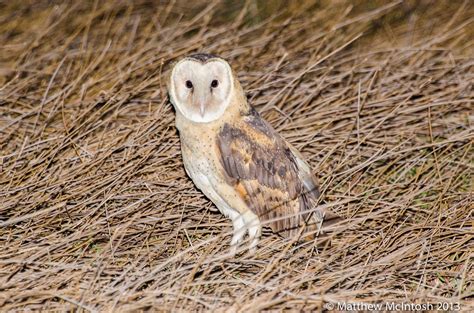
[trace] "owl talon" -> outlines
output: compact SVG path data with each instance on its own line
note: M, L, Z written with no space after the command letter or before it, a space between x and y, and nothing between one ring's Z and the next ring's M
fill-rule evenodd
M250 246L248 252L249 250L249 254L251 255L255 255L257 251L257 246Z
M253 221L248 230L250 242L249 251L251 254L255 254L257 250L258 243L261 235L261 227L258 222L259 221Z
M237 253L237 245L231 245L230 250L229 252L230 256L234 257Z

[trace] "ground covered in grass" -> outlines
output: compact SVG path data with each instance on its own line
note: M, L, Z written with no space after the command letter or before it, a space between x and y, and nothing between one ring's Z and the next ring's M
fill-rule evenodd
M0 311L47 310L123 311L145 309L169 311L214 310L248 311L291 309L319 309L330 303L448 303L465 311L474 311L474 146L474 4L469 1L376 1L358 2L334 1L286 3L277 1L192 3L183 1L85 2L14 1L0 3ZM231 62L251 102L264 117L304 154L318 176L325 203L346 219L347 226L334 234L331 247L317 248L316 243L295 244L266 231L255 256L244 251L232 259L225 256L233 227L195 187L184 172L172 107L167 101L164 80L170 61L196 51L219 54Z

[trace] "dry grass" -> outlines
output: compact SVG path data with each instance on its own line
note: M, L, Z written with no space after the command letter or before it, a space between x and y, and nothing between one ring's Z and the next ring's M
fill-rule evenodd
M1 311L46 310L124 311L151 308L162 311L230 308L241 311L290 308L319 309L324 302L458 302L465 311L474 310L474 146L474 7L472 2L424 1L392 2L371 1L352 6L345 1L283 5L277 1L237 3L145 2L76 2L53 4L37 1L26 5L21 1L0 3L0 305ZM232 226L194 186L183 170L173 113L162 82L169 61L195 51L218 53L231 61L252 104L304 154L318 174L325 201L348 220L348 227L335 235L331 248L317 249L311 244L296 246L266 231L256 256L245 253L226 259Z

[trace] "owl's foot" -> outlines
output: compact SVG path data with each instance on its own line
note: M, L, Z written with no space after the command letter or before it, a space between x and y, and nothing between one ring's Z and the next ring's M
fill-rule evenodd
M249 253L253 255L254 254L256 253L257 247L261 234L261 224L259 218L253 212L249 210L243 214L243 218L245 222L245 225L249 235Z
M256 253L257 247L261 234L261 227L260 222L253 213L249 212L252 214L243 214L239 216L233 220L234 234L232 238L231 243L230 253L235 256L236 255L239 244L242 240L248 231L250 244L249 245L249 251L252 255Z
M239 244L242 240L247 230L244 220L242 216L239 216L233 220L233 224L234 232L231 242L231 245L230 252L232 255L236 255L238 246Z
M248 227L249 238L250 240L249 251L251 254L255 254L257 250L257 246L261 235L261 227L259 222L254 220L251 223Z

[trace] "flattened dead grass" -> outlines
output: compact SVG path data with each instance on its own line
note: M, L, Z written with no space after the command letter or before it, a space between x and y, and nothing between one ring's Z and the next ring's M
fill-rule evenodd
M458 302L464 311L474 311L474 215L473 211L474 135L474 8L471 2L402 1L390 3L370 1L353 6L344 1L285 5L277 1L192 3L184 2L77 2L52 4L13 2L0 4L0 305L1 311L44 310L127 311L152 308L159 311L230 309L242 311L296 309L319 309L326 302ZM311 244L296 246L266 231L256 255L243 254L226 259L232 226L186 177L182 164L173 113L162 82L170 61L194 51L217 53L229 60L241 80L250 102L306 156L318 175L326 203L348 220L347 228L335 234L330 247L318 250Z

